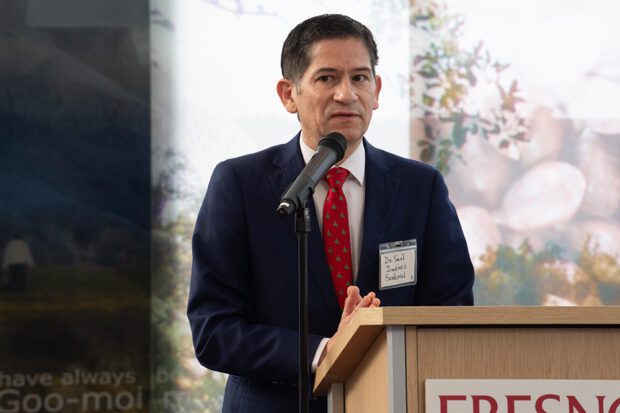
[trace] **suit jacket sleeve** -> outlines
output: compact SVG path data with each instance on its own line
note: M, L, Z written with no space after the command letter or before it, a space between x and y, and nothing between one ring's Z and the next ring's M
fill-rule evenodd
M455 209L448 196L448 190L443 178L439 172L435 171L431 192L424 248L420 264L419 273L425 278L420 280L416 290L416 305L473 305L473 295L472 288L474 280L474 272L464 235Z
M255 298L251 280L262 275L253 273L248 235L246 209L254 206L245 204L245 200L237 171L229 163L225 162L218 165L214 171L202 206L198 216L192 242L193 260L188 307L188 312L196 355L201 364L211 369L258 380L293 383L298 382L298 331L275 325L262 325L256 315ZM323 336L311 335L309 345L308 366ZM278 263L274 256L274 267Z

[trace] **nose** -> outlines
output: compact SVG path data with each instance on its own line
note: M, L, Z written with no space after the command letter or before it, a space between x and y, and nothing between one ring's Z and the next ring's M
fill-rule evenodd
M339 83L335 92L334 96L334 100L343 103L348 104L346 103L351 103L357 100L357 94L354 87L351 82L351 80L347 78L343 78Z

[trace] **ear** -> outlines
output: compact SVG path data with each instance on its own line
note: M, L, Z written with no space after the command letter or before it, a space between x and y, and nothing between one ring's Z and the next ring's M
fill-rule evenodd
M282 78L278 81L277 86L277 93L283 105L288 112L293 113L297 113L297 109L296 104L294 98L294 93L293 88L295 87L293 82L291 80Z
M378 100L382 85L382 80L380 76L376 74L375 79L375 93L374 97L373 110L374 110L378 109L379 105L379 101Z

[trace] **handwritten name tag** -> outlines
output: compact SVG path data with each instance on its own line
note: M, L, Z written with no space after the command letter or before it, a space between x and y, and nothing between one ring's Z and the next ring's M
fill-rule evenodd
M415 239L392 242L379 245L380 260L379 283L379 289L381 290L415 284L417 282L416 271L417 243Z

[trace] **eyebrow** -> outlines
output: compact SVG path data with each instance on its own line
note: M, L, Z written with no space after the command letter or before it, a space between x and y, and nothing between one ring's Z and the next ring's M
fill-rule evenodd
M334 73L340 71L336 69L328 67L324 67L318 69L313 72L313 75L317 75L321 73ZM371 67L369 67L365 66L352 69L352 72L367 72L371 73L373 71L369 68Z

